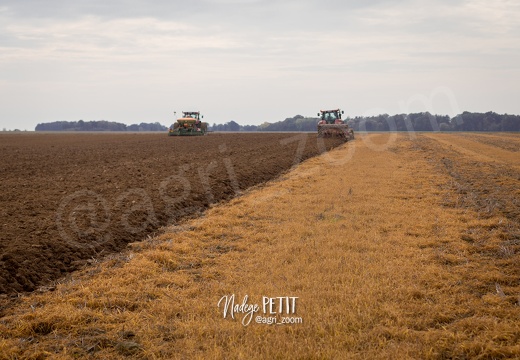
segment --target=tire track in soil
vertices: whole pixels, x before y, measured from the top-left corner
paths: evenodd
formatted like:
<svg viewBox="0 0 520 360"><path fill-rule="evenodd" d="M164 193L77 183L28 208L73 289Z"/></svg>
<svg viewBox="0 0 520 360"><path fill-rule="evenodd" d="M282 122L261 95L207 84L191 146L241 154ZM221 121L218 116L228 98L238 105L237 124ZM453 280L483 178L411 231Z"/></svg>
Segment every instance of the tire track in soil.
<svg viewBox="0 0 520 360"><path fill-rule="evenodd" d="M444 171L448 172L455 181L454 185L460 195L460 205L469 206L480 211L484 217L493 215L495 210L507 217L520 223L520 170L515 165L517 159L509 158L507 163L505 157L501 157L499 161L494 160L498 158L493 152L483 156L473 145L471 150L466 148L467 144L460 142L458 137L442 138L438 134L434 135L423 135L419 142L421 147L429 152L429 156L443 166Z"/></svg>
<svg viewBox="0 0 520 360"><path fill-rule="evenodd" d="M315 134L212 134L202 137L174 138L161 134L89 134L29 133L29 134L0 134L0 220L0 302L21 292L30 292L43 285L50 285L58 279L100 257L122 251L128 243L140 240L181 219L199 214L211 204L230 199L241 191L274 178L299 162L343 144L339 139L317 139Z"/></svg>
<svg viewBox="0 0 520 360"><path fill-rule="evenodd" d="M506 150L514 152L520 152L520 138L518 135L510 133L491 134L469 133L465 133L461 135L469 139Z"/></svg>
<svg viewBox="0 0 520 360"><path fill-rule="evenodd" d="M469 134L441 134L429 135L425 134L425 136L435 140L447 146L452 148L460 153L482 162L500 162L507 165L516 167L520 169L520 156L518 156L517 151L513 151L504 149L500 146L500 142L494 143L487 139L475 137L469 137ZM515 146L515 141L508 140L509 147ZM520 144L517 149L520 150Z"/></svg>

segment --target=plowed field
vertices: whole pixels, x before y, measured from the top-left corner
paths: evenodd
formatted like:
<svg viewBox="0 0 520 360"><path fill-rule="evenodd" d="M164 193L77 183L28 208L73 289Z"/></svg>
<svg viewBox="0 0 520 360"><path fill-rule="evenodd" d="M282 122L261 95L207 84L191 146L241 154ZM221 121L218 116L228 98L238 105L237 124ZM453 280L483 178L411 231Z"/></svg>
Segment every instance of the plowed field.
<svg viewBox="0 0 520 360"><path fill-rule="evenodd" d="M125 248L127 244L151 235L161 227L204 210L211 204L227 199L245 189L273 178L302 160L316 155L343 142L333 139L317 140L315 134L213 134L204 137L174 138L159 134L0 134L0 295L35 290L98 258Z"/></svg>

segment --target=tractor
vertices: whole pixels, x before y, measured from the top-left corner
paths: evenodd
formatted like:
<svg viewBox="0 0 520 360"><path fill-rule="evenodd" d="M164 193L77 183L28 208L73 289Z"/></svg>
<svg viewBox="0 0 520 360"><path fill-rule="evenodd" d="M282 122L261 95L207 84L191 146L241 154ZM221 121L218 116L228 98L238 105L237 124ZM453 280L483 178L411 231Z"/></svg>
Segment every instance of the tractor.
<svg viewBox="0 0 520 360"><path fill-rule="evenodd" d="M342 138L346 141L353 140L354 138L354 132L345 122L341 117L344 112L339 109L335 109L333 110L320 110L320 113L317 114L320 119L317 126L318 137L337 137Z"/></svg>
<svg viewBox="0 0 520 360"><path fill-rule="evenodd" d="M198 112L188 111L190 112L182 112L183 116L170 126L168 133L169 136L201 136L207 134L208 123L200 121L204 117Z"/></svg>

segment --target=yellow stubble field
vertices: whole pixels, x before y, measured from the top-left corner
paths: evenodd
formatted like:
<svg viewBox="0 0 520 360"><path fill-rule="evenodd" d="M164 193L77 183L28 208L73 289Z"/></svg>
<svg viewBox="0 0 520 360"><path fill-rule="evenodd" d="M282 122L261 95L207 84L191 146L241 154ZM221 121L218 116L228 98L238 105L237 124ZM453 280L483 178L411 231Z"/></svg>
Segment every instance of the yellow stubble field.
<svg viewBox="0 0 520 360"><path fill-rule="evenodd" d="M91 265L60 283L55 290L23 297L0 321L0 358L164 358L324 358L409 359L483 358L520 358L520 134L363 134L337 149L306 161L280 178L246 192L230 202L213 207L200 218L171 227L159 236L132 245L128 251Z"/></svg>

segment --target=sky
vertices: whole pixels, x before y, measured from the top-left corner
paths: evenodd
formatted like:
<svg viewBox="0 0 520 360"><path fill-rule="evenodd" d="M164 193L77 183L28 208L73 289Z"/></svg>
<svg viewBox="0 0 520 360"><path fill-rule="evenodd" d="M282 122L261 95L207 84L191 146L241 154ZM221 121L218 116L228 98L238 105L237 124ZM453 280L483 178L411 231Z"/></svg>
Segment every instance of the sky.
<svg viewBox="0 0 520 360"><path fill-rule="evenodd" d="M459 0L291 0L285 1L263 0L0 0L0 128L31 130L40 122L106 120L129 124L154 121L169 126L182 111L200 111L209 124L235 121L245 126L278 121L297 115L314 117L321 108L342 108L349 117L429 111L434 114L454 116L464 111L520 114L520 2L516 0L471 1Z"/></svg>

